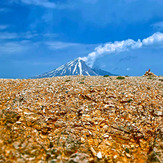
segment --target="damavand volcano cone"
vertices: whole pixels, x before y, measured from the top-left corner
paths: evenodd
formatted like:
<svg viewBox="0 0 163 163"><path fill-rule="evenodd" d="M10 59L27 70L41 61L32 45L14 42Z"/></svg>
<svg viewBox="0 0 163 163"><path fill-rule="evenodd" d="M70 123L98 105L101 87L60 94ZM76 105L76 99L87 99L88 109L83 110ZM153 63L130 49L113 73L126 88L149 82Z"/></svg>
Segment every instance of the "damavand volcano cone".
<svg viewBox="0 0 163 163"><path fill-rule="evenodd" d="M42 74L34 77L32 78L47 78L59 76L67 76L76 75L93 76L97 76L106 75L115 76L115 74L110 74L112 73L99 69L93 69L88 66L87 65L81 58L78 58L65 64L53 70Z"/></svg>

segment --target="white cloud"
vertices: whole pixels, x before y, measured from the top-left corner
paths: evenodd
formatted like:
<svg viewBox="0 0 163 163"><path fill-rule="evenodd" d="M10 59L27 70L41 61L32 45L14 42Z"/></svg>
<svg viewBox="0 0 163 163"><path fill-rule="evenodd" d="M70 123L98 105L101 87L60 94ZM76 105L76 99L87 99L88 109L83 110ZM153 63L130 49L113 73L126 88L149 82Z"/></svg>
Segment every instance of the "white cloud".
<svg viewBox="0 0 163 163"><path fill-rule="evenodd" d="M46 38L55 38L59 35L56 33L47 33L39 34L35 32L32 32L28 31L23 33L7 32L3 32L1 31L0 34L0 40L4 40L19 39L31 39L38 36ZM1 29L1 27L0 25L0 31ZM3 30L3 27L2 28Z"/></svg>
<svg viewBox="0 0 163 163"><path fill-rule="evenodd" d="M24 3L28 5L32 5L41 6L47 8L55 8L56 6L57 5L53 2L48 1L50 0L12 0L12 2L21 3L19 2Z"/></svg>
<svg viewBox="0 0 163 163"><path fill-rule="evenodd" d="M87 63L88 65L92 67L94 63L95 60L99 57L105 54L119 53L124 51L128 51L129 49L133 49L140 48L142 46L142 42L140 40L136 41L135 41L131 39L127 39L129 40L117 41L113 43L107 43L103 46L99 46L95 48L95 51L89 54L88 55L87 57L83 58Z"/></svg>
<svg viewBox="0 0 163 163"><path fill-rule="evenodd" d="M28 39L26 40L30 39L29 40L34 38L39 37L47 39L52 39L57 37L59 35L55 33L47 33L39 34L35 32L31 32L29 31L24 33L8 32L2 32L1 30L0 34L0 40L5 40L3 41L7 40L11 40L24 39ZM57 42L58 45L61 43ZM75 45L71 43L71 44L68 45ZM1 29L1 25L0 28ZM49 43L50 45L50 42ZM51 45L52 47L52 44Z"/></svg>
<svg viewBox="0 0 163 163"><path fill-rule="evenodd" d="M18 54L18 53L26 51L28 48L28 46L22 42L9 42L5 43L1 43L0 46L0 54Z"/></svg>
<svg viewBox="0 0 163 163"><path fill-rule="evenodd" d="M58 36L58 34L56 33L47 33L43 34L44 37L53 38L59 37Z"/></svg>
<svg viewBox="0 0 163 163"><path fill-rule="evenodd" d="M23 33L16 33L4 32L0 32L0 55L9 54L16 54L26 52L26 51L34 46L36 46L36 43L32 42L29 40L27 40L37 36L37 35L38 34L29 32Z"/></svg>
<svg viewBox="0 0 163 163"><path fill-rule="evenodd" d="M1 40L10 39L15 39L19 37L20 36L16 33L2 32L0 32L0 38Z"/></svg>
<svg viewBox="0 0 163 163"><path fill-rule="evenodd" d="M163 42L163 33L158 32L156 33L151 36L147 38L142 40L142 43L145 45L149 45L158 43Z"/></svg>
<svg viewBox="0 0 163 163"><path fill-rule="evenodd" d="M27 39L30 39L38 36L38 34L36 33L27 32L25 33L20 34L20 37Z"/></svg>
<svg viewBox="0 0 163 163"><path fill-rule="evenodd" d="M163 21L159 22L158 22L152 25L152 26L158 30L163 30Z"/></svg>
<svg viewBox="0 0 163 163"><path fill-rule="evenodd" d="M26 39L30 39L37 36L39 35L36 33L27 32L25 33L16 33L12 32L14 33L10 32L0 32L0 40L4 40L17 39L21 38Z"/></svg>
<svg viewBox="0 0 163 163"><path fill-rule="evenodd" d="M144 39L141 42L140 38L138 41L135 41L131 39L121 41L117 41L113 43L107 43L102 46L102 45L95 48L95 50L93 52L89 53L87 57L83 57L83 60L87 62L88 65L92 67L94 63L97 58L102 56L104 55L120 53L122 52L140 48L144 46L149 46L153 44L158 44L162 43L163 45L163 33L158 32L149 37Z"/></svg>
<svg viewBox="0 0 163 163"><path fill-rule="evenodd" d="M0 25L0 30L4 30L4 29L8 28L8 25Z"/></svg>
<svg viewBox="0 0 163 163"><path fill-rule="evenodd" d="M60 49L64 49L70 47L80 45L76 43L63 42L59 42L55 41L57 42L51 41L53 42L47 42L45 43L50 49L55 50Z"/></svg>

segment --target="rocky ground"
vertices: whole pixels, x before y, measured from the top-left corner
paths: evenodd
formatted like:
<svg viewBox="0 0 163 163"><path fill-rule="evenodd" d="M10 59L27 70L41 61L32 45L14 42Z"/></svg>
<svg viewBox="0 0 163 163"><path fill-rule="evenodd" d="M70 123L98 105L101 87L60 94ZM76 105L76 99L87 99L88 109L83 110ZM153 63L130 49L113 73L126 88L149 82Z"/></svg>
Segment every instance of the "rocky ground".
<svg viewBox="0 0 163 163"><path fill-rule="evenodd" d="M17 163L34 162L45 163L43 162L55 163L73 163L77 162L81 163L94 162L100 163L107 162L116 162L120 163L131 162L163 162L163 77L124 77L126 79L114 77L103 77L65 76L46 79L10 80L4 79L0 79L0 162L13 162Z"/></svg>

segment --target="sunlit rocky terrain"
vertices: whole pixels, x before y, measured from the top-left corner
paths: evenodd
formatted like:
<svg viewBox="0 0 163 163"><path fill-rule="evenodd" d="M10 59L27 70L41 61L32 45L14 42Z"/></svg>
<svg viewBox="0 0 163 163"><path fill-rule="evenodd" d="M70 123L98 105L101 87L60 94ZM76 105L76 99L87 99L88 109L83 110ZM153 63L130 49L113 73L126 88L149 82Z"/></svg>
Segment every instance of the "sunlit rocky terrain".
<svg viewBox="0 0 163 163"><path fill-rule="evenodd" d="M17 163L36 162L42 163L46 162L51 163L80 163L95 162L99 163L108 162L122 163L133 162L137 163L146 162L163 162L163 77L152 76L136 77L109 77L97 76L93 77L77 76L65 76L63 77L58 77L42 79L0 79L0 162L13 162Z"/></svg>

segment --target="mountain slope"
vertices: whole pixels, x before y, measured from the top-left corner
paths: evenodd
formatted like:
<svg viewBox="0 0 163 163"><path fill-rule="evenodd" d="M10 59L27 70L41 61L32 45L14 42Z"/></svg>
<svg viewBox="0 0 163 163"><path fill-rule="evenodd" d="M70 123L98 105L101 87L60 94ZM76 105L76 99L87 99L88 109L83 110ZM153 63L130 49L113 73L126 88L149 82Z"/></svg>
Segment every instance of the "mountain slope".
<svg viewBox="0 0 163 163"><path fill-rule="evenodd" d="M105 75L114 76L119 76L117 74L113 74L104 70L97 68L93 68L92 70L101 76Z"/></svg>
<svg viewBox="0 0 163 163"><path fill-rule="evenodd" d="M86 64L81 58L78 58L74 60L69 62L64 65L63 65L58 68L48 72L42 74L35 77L33 78L46 78L58 76L73 75L79 75L92 76L109 75L115 75L108 72L98 69L92 69L88 66Z"/></svg>

